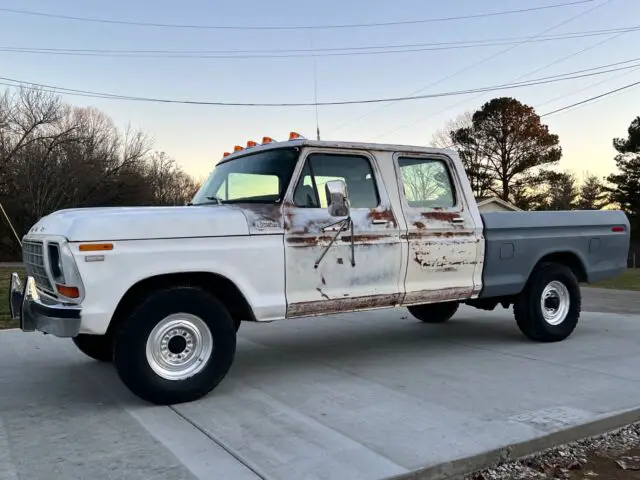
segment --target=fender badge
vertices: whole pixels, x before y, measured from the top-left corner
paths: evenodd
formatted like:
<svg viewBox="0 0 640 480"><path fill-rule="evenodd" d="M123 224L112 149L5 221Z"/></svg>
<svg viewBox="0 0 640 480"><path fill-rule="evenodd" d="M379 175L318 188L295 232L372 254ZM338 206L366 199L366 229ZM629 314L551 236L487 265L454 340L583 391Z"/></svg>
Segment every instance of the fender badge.
<svg viewBox="0 0 640 480"><path fill-rule="evenodd" d="M259 229L274 228L278 228L279 226L278 222L270 220L259 220L254 223L254 226Z"/></svg>

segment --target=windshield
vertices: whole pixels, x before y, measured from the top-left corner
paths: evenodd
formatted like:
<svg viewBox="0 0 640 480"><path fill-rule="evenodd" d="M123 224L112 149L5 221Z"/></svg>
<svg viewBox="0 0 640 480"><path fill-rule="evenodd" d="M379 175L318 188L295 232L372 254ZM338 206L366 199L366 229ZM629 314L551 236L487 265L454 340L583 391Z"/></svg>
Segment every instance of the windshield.
<svg viewBox="0 0 640 480"><path fill-rule="evenodd" d="M287 147L260 152L221 162L216 166L204 184L192 200L192 205L236 203L277 203L281 202L294 170L299 154L299 149L295 147Z"/></svg>

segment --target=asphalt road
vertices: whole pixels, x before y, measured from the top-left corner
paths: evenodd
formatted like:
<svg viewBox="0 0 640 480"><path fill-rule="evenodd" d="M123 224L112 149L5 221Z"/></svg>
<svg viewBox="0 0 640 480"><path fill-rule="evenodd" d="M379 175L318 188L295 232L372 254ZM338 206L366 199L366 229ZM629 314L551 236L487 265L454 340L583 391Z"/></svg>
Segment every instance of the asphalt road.
<svg viewBox="0 0 640 480"><path fill-rule="evenodd" d="M171 408L150 406L133 397L120 383L112 367L83 357L68 340L12 331L0 335L0 480L101 479L333 479L379 479L523 441L640 406L640 316L588 312L570 340L552 345L530 343L518 331L510 311L483 312L464 307L448 325L425 325L407 316L405 309L258 324L242 324L236 363L221 386L204 400ZM630 299L615 300L608 292L604 308L629 307ZM588 311L597 294L589 292L585 297Z"/></svg>

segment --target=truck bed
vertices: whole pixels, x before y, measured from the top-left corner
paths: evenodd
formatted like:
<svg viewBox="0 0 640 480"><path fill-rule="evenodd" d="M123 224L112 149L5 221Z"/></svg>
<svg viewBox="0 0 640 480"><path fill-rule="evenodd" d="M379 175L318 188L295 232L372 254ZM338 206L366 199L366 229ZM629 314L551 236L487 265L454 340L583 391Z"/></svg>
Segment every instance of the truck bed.
<svg viewBox="0 0 640 480"><path fill-rule="evenodd" d="M618 275L627 268L627 258L630 240L629 221L622 211L551 211L524 212L491 212L481 213L484 227L485 255L483 270L483 287L479 298L502 297L517 294L522 290L532 270L539 261L545 258L560 260L571 266L581 282L593 282Z"/></svg>

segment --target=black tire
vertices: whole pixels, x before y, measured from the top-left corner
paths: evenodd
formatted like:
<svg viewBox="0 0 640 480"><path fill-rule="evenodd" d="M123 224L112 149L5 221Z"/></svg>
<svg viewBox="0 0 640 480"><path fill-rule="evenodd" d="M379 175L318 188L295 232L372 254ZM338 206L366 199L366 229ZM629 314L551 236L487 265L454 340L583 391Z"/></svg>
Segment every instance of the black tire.
<svg viewBox="0 0 640 480"><path fill-rule="evenodd" d="M445 302L443 303L438 303L410 306L408 308L409 312L416 318L425 323L443 323L451 319L457 311L459 307L459 302Z"/></svg>
<svg viewBox="0 0 640 480"><path fill-rule="evenodd" d="M203 289L187 286L177 286L155 292L146 298L118 327L115 337L113 363L123 383L137 396L153 404L164 405L194 401L208 394L221 382L228 372L233 362L236 348L236 338L234 322L224 305L214 296ZM183 379L168 379L155 372L147 358L146 347L147 341L154 328L171 314L191 314L199 319L206 334L210 332L213 346L208 359L204 360L200 370ZM167 348L172 349L169 341ZM186 340L181 346L186 347Z"/></svg>
<svg viewBox="0 0 640 480"><path fill-rule="evenodd" d="M562 264L548 263L538 265L531 275L524 289L518 296L514 304L514 315L518 326L522 333L532 341L541 342L556 342L564 340L571 335L578 323L581 311L581 293L579 283L572 270ZM568 310L563 319L561 314L555 321L545 319L542 306L544 289L548 286L553 287L552 282L559 282L554 285L563 285L568 293ZM563 302L552 297L549 301L549 308L559 307Z"/></svg>
<svg viewBox="0 0 640 480"><path fill-rule="evenodd" d="M80 334L72 339L73 342L80 351L89 357L102 362L111 362L113 354L113 342L111 337L106 335L98 335Z"/></svg>

